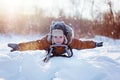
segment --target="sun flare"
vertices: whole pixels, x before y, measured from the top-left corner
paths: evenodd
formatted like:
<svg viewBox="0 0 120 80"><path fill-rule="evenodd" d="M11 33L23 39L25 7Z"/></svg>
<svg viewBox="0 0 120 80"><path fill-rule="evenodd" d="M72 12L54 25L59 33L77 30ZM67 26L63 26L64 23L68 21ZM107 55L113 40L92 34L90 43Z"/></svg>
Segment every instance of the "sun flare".
<svg viewBox="0 0 120 80"><path fill-rule="evenodd" d="M0 2L2 6L1 6L4 10L6 13L11 14L16 13L19 8L19 2L16 0L1 0Z"/></svg>
<svg viewBox="0 0 120 80"><path fill-rule="evenodd" d="M0 12L7 14L5 15L9 15L22 14L20 13L30 15L35 13L36 7L37 9L40 8L49 13L50 11L52 13L54 9L55 14L57 10L58 11L57 7L60 8L57 6L62 6L60 5L62 1L63 0L57 0L59 1L53 0L0 0Z"/></svg>
<svg viewBox="0 0 120 80"><path fill-rule="evenodd" d="M34 11L33 10L34 5L33 0L0 0L0 10L2 7L2 11L3 10L5 14L10 15L18 14L19 13L23 13L30 14Z"/></svg>

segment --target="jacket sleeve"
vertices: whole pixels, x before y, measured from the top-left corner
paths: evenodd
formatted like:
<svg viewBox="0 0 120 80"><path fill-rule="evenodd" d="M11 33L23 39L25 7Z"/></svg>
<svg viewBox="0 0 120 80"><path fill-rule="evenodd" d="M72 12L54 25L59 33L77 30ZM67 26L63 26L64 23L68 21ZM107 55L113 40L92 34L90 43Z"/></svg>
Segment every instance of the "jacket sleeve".
<svg viewBox="0 0 120 80"><path fill-rule="evenodd" d="M73 49L79 49L77 50L84 49L95 48L95 42L93 41L82 41L78 39L73 39L71 43L70 42L70 47Z"/></svg>
<svg viewBox="0 0 120 80"><path fill-rule="evenodd" d="M45 37L42 38L42 39L34 41L29 42L21 43L18 44L19 51L33 50L44 50L48 48L50 44L49 43L47 40L47 36Z"/></svg>

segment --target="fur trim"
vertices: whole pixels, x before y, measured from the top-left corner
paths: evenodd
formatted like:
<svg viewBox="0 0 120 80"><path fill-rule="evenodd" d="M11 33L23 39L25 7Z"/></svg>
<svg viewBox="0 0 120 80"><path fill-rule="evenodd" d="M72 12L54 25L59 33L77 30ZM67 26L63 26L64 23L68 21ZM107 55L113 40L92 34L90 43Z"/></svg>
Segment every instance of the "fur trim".
<svg viewBox="0 0 120 80"><path fill-rule="evenodd" d="M68 41L65 35L64 38L64 44L67 44L68 42Z"/></svg>

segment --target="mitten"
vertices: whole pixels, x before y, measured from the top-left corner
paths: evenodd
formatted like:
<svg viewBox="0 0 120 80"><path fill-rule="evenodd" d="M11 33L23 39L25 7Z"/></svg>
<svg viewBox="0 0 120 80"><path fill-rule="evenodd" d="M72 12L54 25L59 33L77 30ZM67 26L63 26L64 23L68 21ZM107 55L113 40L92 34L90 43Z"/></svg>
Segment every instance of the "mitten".
<svg viewBox="0 0 120 80"><path fill-rule="evenodd" d="M11 47L12 48L11 52L16 51L19 49L18 46L18 44L10 43L9 42L8 47Z"/></svg>
<svg viewBox="0 0 120 80"><path fill-rule="evenodd" d="M102 47L103 46L103 42L98 42L100 43L95 42L95 47Z"/></svg>

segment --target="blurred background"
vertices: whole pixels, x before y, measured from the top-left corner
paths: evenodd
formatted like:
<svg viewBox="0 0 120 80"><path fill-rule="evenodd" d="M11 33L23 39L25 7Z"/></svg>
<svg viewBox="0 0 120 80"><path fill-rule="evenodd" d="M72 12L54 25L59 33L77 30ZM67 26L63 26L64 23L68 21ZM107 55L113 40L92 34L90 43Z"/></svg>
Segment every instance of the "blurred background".
<svg viewBox="0 0 120 80"><path fill-rule="evenodd" d="M97 35L109 37L115 39L120 39L120 0L0 0L0 34L5 35L9 35L13 34L18 35L26 35L47 34L49 31L49 27L52 21L64 21L64 22L72 27L74 31L76 39L77 38L89 38L93 37Z"/></svg>

